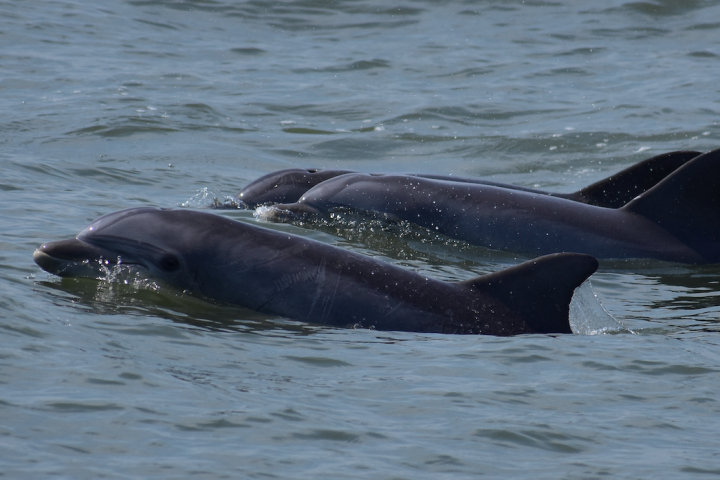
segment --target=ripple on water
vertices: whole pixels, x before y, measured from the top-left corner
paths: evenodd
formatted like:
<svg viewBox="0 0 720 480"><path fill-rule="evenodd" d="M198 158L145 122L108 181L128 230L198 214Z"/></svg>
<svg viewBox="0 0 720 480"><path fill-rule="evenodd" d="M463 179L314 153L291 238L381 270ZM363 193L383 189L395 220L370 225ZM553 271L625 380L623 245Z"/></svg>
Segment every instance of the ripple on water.
<svg viewBox="0 0 720 480"><path fill-rule="evenodd" d="M677 149L707 150L717 147L716 109L719 8L714 2L535 2L416 3L395 7L368 0L348 2L255 2L180 0L92 3L59 0L5 4L0 29L12 48L2 52L2 178L0 186L0 369L3 448L0 471L13 478L123 478L478 478L668 478L717 476L717 437L720 415L717 268L616 262L593 275L593 287L608 312L637 334L492 337L430 335L322 328L210 303L167 289L107 282L60 280L41 273L32 262L32 251L45 241L71 237L100 214L137 205L177 206L204 187L205 193L184 208L206 207L216 196L222 203L252 179L279 168L336 167L373 172L417 171L483 177L569 193L653 155ZM350 227L264 224L377 257L451 282L498 270L522 259L404 228L364 221ZM220 214L255 223L251 212L227 210Z"/></svg>

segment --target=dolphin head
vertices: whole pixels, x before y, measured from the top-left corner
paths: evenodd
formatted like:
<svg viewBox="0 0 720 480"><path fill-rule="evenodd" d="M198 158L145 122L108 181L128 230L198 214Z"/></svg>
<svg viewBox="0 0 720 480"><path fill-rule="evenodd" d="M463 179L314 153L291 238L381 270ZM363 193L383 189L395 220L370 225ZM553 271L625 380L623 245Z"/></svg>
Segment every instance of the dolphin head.
<svg viewBox="0 0 720 480"><path fill-rule="evenodd" d="M33 259L44 270L63 277L98 277L107 273L107 268L121 264L137 269L151 277L158 278L178 288L191 288L192 273L187 259L197 254L202 241L203 225L193 225L194 228L187 228L186 222L179 224L172 219L176 211L151 208L133 208L112 213L97 219L79 233L75 239L50 242L44 244L34 252ZM212 222L217 216L200 216L201 222Z"/></svg>
<svg viewBox="0 0 720 480"><path fill-rule="evenodd" d="M245 187L234 198L244 206L254 208L258 206L271 204L295 202L307 191L317 185L331 178L353 172L345 170L319 169L285 169L262 176Z"/></svg>
<svg viewBox="0 0 720 480"><path fill-rule="evenodd" d="M131 272L137 271L147 279L159 280L171 287L220 301L239 304L257 310L277 293L276 278L285 272L288 258L301 252L306 242L290 241L288 236L212 214L184 209L164 209L143 207L124 210L108 214L97 219L79 233L75 239L45 243L33 253L34 261L44 270L62 277L110 278L108 269L118 265L128 266ZM258 271L272 273L258 276Z"/></svg>

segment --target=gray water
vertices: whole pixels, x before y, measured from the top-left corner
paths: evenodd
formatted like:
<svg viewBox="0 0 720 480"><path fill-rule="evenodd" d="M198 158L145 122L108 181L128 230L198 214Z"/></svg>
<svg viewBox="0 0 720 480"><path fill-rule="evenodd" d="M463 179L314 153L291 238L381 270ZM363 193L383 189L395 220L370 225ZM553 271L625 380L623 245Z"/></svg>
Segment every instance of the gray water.
<svg viewBox="0 0 720 480"><path fill-rule="evenodd" d="M720 475L720 343L718 266L690 267L649 261L607 263L591 280L605 308L634 332L609 335L533 335L510 338L430 335L322 328L210 303L156 285L62 279L43 273L31 260L32 251L45 241L72 237L97 216L122 208L145 205L198 208L230 195L259 175L285 167L332 167L381 172L407 171L483 177L569 193L652 155L679 149L709 150L719 147L720 4L710 1L501 2L259 1L53 1L0 3L0 213L0 472L9 478L385 478L707 478ZM461 280L517 264L522 258L413 232L404 235L372 224L309 226L264 224L249 212L225 211L221 215L304 235L448 280Z"/></svg>

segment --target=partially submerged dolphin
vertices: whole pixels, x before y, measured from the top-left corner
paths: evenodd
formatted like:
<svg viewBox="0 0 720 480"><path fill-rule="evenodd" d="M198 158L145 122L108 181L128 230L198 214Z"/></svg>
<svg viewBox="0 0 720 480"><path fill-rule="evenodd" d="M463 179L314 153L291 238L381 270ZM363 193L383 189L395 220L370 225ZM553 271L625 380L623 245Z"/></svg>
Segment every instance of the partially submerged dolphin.
<svg viewBox="0 0 720 480"><path fill-rule="evenodd" d="M638 163L578 191L567 194L550 192L485 180L444 175L420 174L411 174L411 176L440 180L487 185L540 194L548 195L593 205L611 208L619 208L654 186L668 175L687 162L702 153L693 151L677 151L656 156ZM306 192L316 185L335 177L351 173L360 173L351 170L299 169L295 168L276 171L263 176L250 183L239 192L235 198L240 204L252 208L262 205L295 202Z"/></svg>
<svg viewBox="0 0 720 480"><path fill-rule="evenodd" d="M292 217L327 213L337 209L349 209L382 214L389 219L409 221L442 234L480 246L534 255L541 255L557 252L581 252L600 258L647 258L693 264L720 263L720 149L693 158L640 196L618 209L593 206L555 196L489 185L453 182L402 175L387 175L347 174L324 181L305 193L297 203L275 205L265 217L282 221Z"/></svg>
<svg viewBox="0 0 720 480"><path fill-rule="evenodd" d="M339 326L355 326L385 330L465 334L511 335L529 333L571 333L569 322L569 305L574 292L597 268L597 261L586 254L558 254L541 257L499 272L456 283L440 281L358 254L302 237L258 227L212 214L194 211L134 208L105 215L89 225L74 239L43 244L33 255L35 262L46 271L61 276L100 277L101 265L120 264L133 266L173 286L205 297L246 307L254 310L310 323Z"/></svg>

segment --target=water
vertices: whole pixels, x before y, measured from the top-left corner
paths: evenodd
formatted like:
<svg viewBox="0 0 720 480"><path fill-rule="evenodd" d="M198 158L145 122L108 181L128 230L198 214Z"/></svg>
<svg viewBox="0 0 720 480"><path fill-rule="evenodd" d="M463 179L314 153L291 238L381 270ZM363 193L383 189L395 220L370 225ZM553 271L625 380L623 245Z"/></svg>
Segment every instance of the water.
<svg viewBox="0 0 720 480"><path fill-rule="evenodd" d="M32 251L44 241L67 238L104 213L131 206L208 205L203 191L223 199L260 174L286 167L335 167L378 172L409 171L483 177L569 193L658 152L683 149L708 150L718 147L717 65L720 54L720 7L710 1L610 2L439 2L307 1L285 2L164 1L96 2L62 1L2 2L0 21L0 145L0 336L0 471L11 478L475 478L479 476L523 478L707 478L720 475L719 423L718 266L692 267L641 261L608 263L591 281L605 308L634 333L504 338L430 335L321 328L209 303L156 286L62 279L42 273L31 260ZM465 279L515 264L523 258L369 224L358 227L263 224L385 259L445 280ZM259 222L250 212L228 211L220 213L245 222Z"/></svg>

